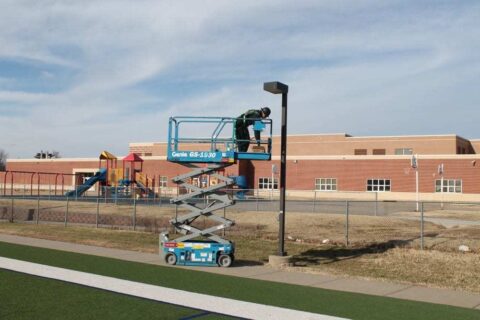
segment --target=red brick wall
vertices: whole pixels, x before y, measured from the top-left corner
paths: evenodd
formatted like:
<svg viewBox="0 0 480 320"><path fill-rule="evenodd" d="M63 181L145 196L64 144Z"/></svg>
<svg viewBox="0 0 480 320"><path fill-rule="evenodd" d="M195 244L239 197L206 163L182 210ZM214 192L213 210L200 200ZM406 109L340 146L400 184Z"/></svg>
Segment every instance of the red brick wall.
<svg viewBox="0 0 480 320"><path fill-rule="evenodd" d="M313 190L315 186L315 178L336 178L338 191L366 191L366 180L372 178L391 179L391 192L415 192L415 172L410 166L410 159L344 159L337 158L333 159L309 160L287 161L287 188L294 190ZM463 187L463 193L480 193L480 159L468 158L462 159L460 155L459 159L419 159L419 166L420 179L419 184L420 192L430 193L435 191L435 180L440 178L437 172L438 165L444 163L444 179L462 179ZM46 160L38 161L34 160L30 162L7 162L7 170L39 172L54 172L71 174L73 168L98 168L98 161L55 161ZM280 161L242 161L225 169L225 175L246 175L250 188L258 188L258 177L271 177L272 163L277 166L277 178L279 177ZM157 181L159 176L167 176L169 180L168 186L174 186L170 181L172 177L190 171L187 167L164 160L146 159L143 165L143 173ZM17 175L14 183L26 183L31 175ZM65 177L65 184L71 183L71 178ZM3 183L4 173L0 173L0 183ZM42 175L41 183L47 181L46 175ZM122 167L120 160L118 166ZM10 183L10 177L6 183Z"/></svg>
<svg viewBox="0 0 480 320"><path fill-rule="evenodd" d="M387 160L337 160L298 160L296 164L292 160L287 161L287 188L297 190L313 190L315 186L315 178L336 178L338 191L366 191L366 180L372 178L391 179L391 192L415 192L415 171L411 168L409 159ZM444 163L444 179L462 179L463 193L480 193L480 163L473 164L472 159L454 159L450 160L422 159L419 163L419 192L435 192L435 180L441 178L436 171L440 163ZM258 177L271 177L271 166L274 162L280 168L279 160L270 162L255 162L255 188L258 184Z"/></svg>

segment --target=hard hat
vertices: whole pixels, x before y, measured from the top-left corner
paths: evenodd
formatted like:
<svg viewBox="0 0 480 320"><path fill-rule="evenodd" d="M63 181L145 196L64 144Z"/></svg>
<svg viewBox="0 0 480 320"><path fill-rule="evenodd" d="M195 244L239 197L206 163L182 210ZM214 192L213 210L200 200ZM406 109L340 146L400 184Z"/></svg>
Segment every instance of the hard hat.
<svg viewBox="0 0 480 320"><path fill-rule="evenodd" d="M268 117L269 116L271 112L270 108L266 107L264 107L260 110L265 114L265 117Z"/></svg>

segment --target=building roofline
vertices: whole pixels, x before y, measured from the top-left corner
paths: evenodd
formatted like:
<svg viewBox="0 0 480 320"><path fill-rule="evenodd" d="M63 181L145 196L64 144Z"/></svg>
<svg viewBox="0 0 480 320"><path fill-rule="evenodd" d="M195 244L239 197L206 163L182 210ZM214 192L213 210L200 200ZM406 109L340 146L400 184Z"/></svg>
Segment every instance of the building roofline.
<svg viewBox="0 0 480 320"><path fill-rule="evenodd" d="M353 136L349 134L345 133L320 133L318 134L288 134L289 137L312 137L319 136L323 137L330 136L340 136L352 139L369 139L376 138L374 139L391 138L433 138L437 137L439 138L452 137L460 139L466 141L480 141L480 139L467 139L463 137L456 134L443 134L421 135L398 135L372 136L374 135L366 136ZM133 142L129 143L129 147L142 146L153 146L156 144L167 144L166 140L161 142ZM272 135L272 137L281 137L281 135Z"/></svg>
<svg viewBox="0 0 480 320"><path fill-rule="evenodd" d="M149 145L147 146L152 146L156 143L158 142L132 142L128 144L130 145L128 146L144 146ZM164 143L166 143L165 141Z"/></svg>
<svg viewBox="0 0 480 320"><path fill-rule="evenodd" d="M356 138L354 139L361 138L401 138L405 137L405 138L424 137L459 137L463 139L463 138L455 134L439 134L435 135L397 135L377 136L352 136L349 138Z"/></svg>
<svg viewBox="0 0 480 320"><path fill-rule="evenodd" d="M293 161L296 160L406 160L404 159L410 160L412 157L412 155L319 155L297 156L291 155L293 156L287 156L287 160ZM441 154L437 155L435 154L433 155L416 155L417 159L422 160L422 159L427 160L427 159L434 160L436 159L441 160L480 160L480 154ZM272 156L272 160L280 160L280 156Z"/></svg>
<svg viewBox="0 0 480 320"><path fill-rule="evenodd" d="M320 133L318 134L287 134L287 136L299 137L306 136L336 136L353 137L349 134L345 133ZM281 135L272 135L272 137L281 137Z"/></svg>
<svg viewBox="0 0 480 320"><path fill-rule="evenodd" d="M94 158L66 158L46 159L34 159L36 158L30 159L32 158L26 159L7 159L7 163L12 162L40 162L44 163L55 162L86 162L99 161L98 157Z"/></svg>
<svg viewBox="0 0 480 320"><path fill-rule="evenodd" d="M411 159L412 155L302 155L291 155L287 156L287 160L398 160ZM99 158L61 158L59 159L7 159L7 163L22 163L41 162L45 163L54 162L97 162ZM417 159L437 159L442 160L455 159L476 160L480 160L480 154L443 154L423 155L416 155ZM146 161L153 160L166 160L167 156L143 156L142 158ZM271 160L280 160L280 156L273 155Z"/></svg>

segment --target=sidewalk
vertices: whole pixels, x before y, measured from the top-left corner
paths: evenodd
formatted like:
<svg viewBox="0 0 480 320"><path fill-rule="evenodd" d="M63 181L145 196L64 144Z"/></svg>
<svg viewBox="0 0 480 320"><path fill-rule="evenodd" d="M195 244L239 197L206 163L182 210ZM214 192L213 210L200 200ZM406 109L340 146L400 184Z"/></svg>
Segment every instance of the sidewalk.
<svg viewBox="0 0 480 320"><path fill-rule="evenodd" d="M230 268L200 267L178 267L207 272L254 279L294 284L327 289L367 294L388 297L449 305L480 310L480 294L469 293L447 289L440 289L404 284L399 284L373 280L367 280L329 275L315 274L279 270L266 266L235 266ZM76 244L32 238L0 234L0 241L4 242L80 253L143 263L166 266L159 255L122 250Z"/></svg>

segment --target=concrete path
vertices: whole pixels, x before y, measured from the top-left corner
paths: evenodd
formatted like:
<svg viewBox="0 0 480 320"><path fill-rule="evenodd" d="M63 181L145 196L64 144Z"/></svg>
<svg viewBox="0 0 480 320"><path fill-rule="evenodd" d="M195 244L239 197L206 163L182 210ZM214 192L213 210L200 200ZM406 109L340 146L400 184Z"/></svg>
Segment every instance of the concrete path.
<svg viewBox="0 0 480 320"><path fill-rule="evenodd" d="M480 310L480 294L459 291L448 289L429 288L421 286L394 283L375 280L369 280L320 274L312 274L274 269L268 266L259 265L257 266L234 266L230 268L200 267L178 267L188 269L240 277L308 286L313 287L381 296L441 304L449 305ZM159 255L84 245L0 234L0 241L5 242L86 254L157 265L166 265Z"/></svg>

